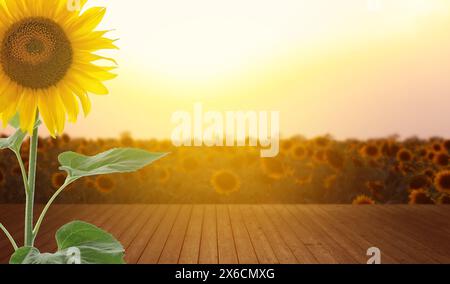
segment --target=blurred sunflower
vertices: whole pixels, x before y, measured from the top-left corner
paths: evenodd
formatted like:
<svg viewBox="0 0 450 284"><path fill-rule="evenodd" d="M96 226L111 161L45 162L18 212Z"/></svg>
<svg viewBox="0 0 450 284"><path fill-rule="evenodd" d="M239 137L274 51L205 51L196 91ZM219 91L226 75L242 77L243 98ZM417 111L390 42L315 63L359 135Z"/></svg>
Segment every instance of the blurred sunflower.
<svg viewBox="0 0 450 284"><path fill-rule="evenodd" d="M438 166L440 167L444 167L448 166L449 162L449 156L447 154L443 153L438 153L440 154L435 155L434 159L434 163Z"/></svg>
<svg viewBox="0 0 450 284"><path fill-rule="evenodd" d="M306 148L302 145L296 145L296 146L292 148L291 152L292 156L295 160L301 160L305 159L308 153Z"/></svg>
<svg viewBox="0 0 450 284"><path fill-rule="evenodd" d="M91 178L87 178L86 180L85 178L84 184L86 188L91 189L95 189L96 187L96 185L95 180L94 180Z"/></svg>
<svg viewBox="0 0 450 284"><path fill-rule="evenodd" d="M76 98L80 101L85 114L89 113L91 106L87 93L104 95L109 92L102 82L114 78L114 74L110 73L113 67L102 66L92 63L98 60L108 60L115 63L113 59L107 58L94 54L97 50L115 49L114 41L103 36L108 32L95 30L105 14L105 8L97 7L91 8L82 13L78 11L72 11L67 8L67 1L61 0L0 0L0 115L5 126L17 112L20 116L20 126L23 131L32 132L36 114L38 110L51 135L55 136L63 133L66 117L71 122L76 122L79 111L79 104ZM80 0L82 9L88 0Z"/></svg>
<svg viewBox="0 0 450 284"><path fill-rule="evenodd" d="M59 189L64 183L66 179L67 175L66 173L61 172L57 172L53 174L51 179L52 185L54 189Z"/></svg>
<svg viewBox="0 0 450 284"><path fill-rule="evenodd" d="M409 189L415 190L416 189L421 189L425 188L429 186L431 182L428 176L426 175L416 175L412 177L411 177L409 181Z"/></svg>
<svg viewBox="0 0 450 284"><path fill-rule="evenodd" d="M292 140L290 139L286 139L288 140L283 140L281 143L281 147L282 151L287 152L291 150L294 144Z"/></svg>
<svg viewBox="0 0 450 284"><path fill-rule="evenodd" d="M374 159L379 158L381 153L379 147L373 144L367 144L369 145L365 145L361 150L361 152L362 156L363 156Z"/></svg>
<svg viewBox="0 0 450 284"><path fill-rule="evenodd" d="M435 175L435 173L433 169L425 169L423 172L424 176L425 175L432 180L434 179Z"/></svg>
<svg viewBox="0 0 450 284"><path fill-rule="evenodd" d="M449 170L445 170L438 173L435 178L435 185L438 191L446 193L450 193L450 172Z"/></svg>
<svg viewBox="0 0 450 284"><path fill-rule="evenodd" d="M325 156L327 161L330 166L338 170L341 170L344 166L345 159L344 155L340 152L336 150L328 149L327 151L326 149Z"/></svg>
<svg viewBox="0 0 450 284"><path fill-rule="evenodd" d="M449 205L450 203L450 195L448 194L443 194L438 198L437 203L443 205Z"/></svg>
<svg viewBox="0 0 450 284"><path fill-rule="evenodd" d="M373 197L381 200L382 198L383 200L383 191L385 190L385 186L383 182L381 181L368 181L367 183L366 181L366 186L370 191L371 192Z"/></svg>
<svg viewBox="0 0 450 284"><path fill-rule="evenodd" d="M286 170L284 165L280 159L274 158L265 158L261 159L261 166L263 171L269 178L274 179L282 179L286 174Z"/></svg>
<svg viewBox="0 0 450 284"><path fill-rule="evenodd" d="M195 158L191 156L189 156L185 158L181 161L181 166L185 171L190 172L188 171L193 171L197 169L198 169L199 165L199 161Z"/></svg>
<svg viewBox="0 0 450 284"><path fill-rule="evenodd" d="M168 168L164 167L162 167L157 169L157 179L160 184L165 184L170 180L171 174Z"/></svg>
<svg viewBox="0 0 450 284"><path fill-rule="evenodd" d="M436 152L438 152L442 151L442 145L439 143L437 142L432 145L432 149Z"/></svg>
<svg viewBox="0 0 450 284"><path fill-rule="evenodd" d="M213 174L213 175L211 179L211 183L216 192L221 194L228 195L239 190L241 185L239 177L233 172L228 170L222 170Z"/></svg>
<svg viewBox="0 0 450 284"><path fill-rule="evenodd" d="M4 184L6 180L5 174L2 167L1 169L0 167L0 186L4 185Z"/></svg>
<svg viewBox="0 0 450 284"><path fill-rule="evenodd" d="M443 144L444 148L446 149L449 154L450 152L450 140L446 140Z"/></svg>
<svg viewBox="0 0 450 284"><path fill-rule="evenodd" d="M375 201L371 198L365 195L359 195L353 200L352 204L355 205L371 205L375 204Z"/></svg>
<svg viewBox="0 0 450 284"><path fill-rule="evenodd" d="M324 181L324 186L326 189L330 189L334 187L333 186L336 184L337 176L338 175L331 175L327 177Z"/></svg>
<svg viewBox="0 0 450 284"><path fill-rule="evenodd" d="M434 204L434 202L430 197L427 191L423 189L416 189L412 191L411 192L409 196L409 204Z"/></svg>
<svg viewBox="0 0 450 284"><path fill-rule="evenodd" d="M111 178L107 176L101 175L102 176L98 176L95 181L95 185L97 190L102 193L109 193L114 189L115 185L115 181Z"/></svg>
<svg viewBox="0 0 450 284"><path fill-rule="evenodd" d="M64 144L66 144L70 143L71 139L71 138L68 134L64 134L61 136L61 140L62 140Z"/></svg>
<svg viewBox="0 0 450 284"><path fill-rule="evenodd" d="M400 162L411 162L413 158L412 152L406 149L401 149L397 154L397 160Z"/></svg>
<svg viewBox="0 0 450 284"><path fill-rule="evenodd" d="M21 173L21 169L19 165L14 165L10 170L10 174L13 176L20 176L22 172Z"/></svg>
<svg viewBox="0 0 450 284"><path fill-rule="evenodd" d="M319 137L315 138L314 143L314 144L320 148L324 148L328 147L331 143L332 142L331 137L325 136L323 137Z"/></svg>
<svg viewBox="0 0 450 284"><path fill-rule="evenodd" d="M326 157L325 150L319 150L314 153L314 160L319 163L323 163L326 162Z"/></svg>

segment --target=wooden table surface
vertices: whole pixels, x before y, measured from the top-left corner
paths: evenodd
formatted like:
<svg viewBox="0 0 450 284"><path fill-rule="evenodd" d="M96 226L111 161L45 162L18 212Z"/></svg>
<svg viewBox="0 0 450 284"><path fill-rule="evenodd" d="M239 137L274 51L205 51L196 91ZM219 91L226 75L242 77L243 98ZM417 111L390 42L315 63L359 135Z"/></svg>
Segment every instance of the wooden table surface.
<svg viewBox="0 0 450 284"><path fill-rule="evenodd" d="M450 206L409 206L405 205L371 206L329 205L55 205L50 211L35 245L43 252L53 252L56 248L54 233L59 227L72 220L83 220L94 224L110 232L119 239L126 249L126 259L127 263L164 264L218 264L241 264L348 263L366 263L369 257L365 254L370 247L380 248L382 255L381 263L450 263ZM23 205L0 205L0 222L4 224L18 240L23 241ZM5 236L0 233L0 263L7 263L12 249Z"/></svg>

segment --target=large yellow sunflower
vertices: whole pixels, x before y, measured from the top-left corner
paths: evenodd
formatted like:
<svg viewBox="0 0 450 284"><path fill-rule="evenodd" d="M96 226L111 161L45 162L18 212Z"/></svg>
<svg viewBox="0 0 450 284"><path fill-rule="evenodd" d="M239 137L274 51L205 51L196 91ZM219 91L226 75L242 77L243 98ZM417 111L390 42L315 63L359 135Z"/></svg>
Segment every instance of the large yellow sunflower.
<svg viewBox="0 0 450 284"><path fill-rule="evenodd" d="M81 11L69 9L68 0L0 0L0 116L5 126L17 112L20 116L20 126L23 131L31 132L33 128L35 117L38 110L51 135L55 136L62 133L67 119L71 122L75 122L79 113L79 100L86 116L89 112L91 107L88 93L103 95L109 92L102 82L116 77L110 72L114 67L95 64L95 62L107 60L115 64L114 60L95 54L98 50L109 49L115 49L114 40L105 37L106 31L97 31L96 28L103 18L105 13L105 7L96 7L82 10L88 0L80 0Z"/></svg>

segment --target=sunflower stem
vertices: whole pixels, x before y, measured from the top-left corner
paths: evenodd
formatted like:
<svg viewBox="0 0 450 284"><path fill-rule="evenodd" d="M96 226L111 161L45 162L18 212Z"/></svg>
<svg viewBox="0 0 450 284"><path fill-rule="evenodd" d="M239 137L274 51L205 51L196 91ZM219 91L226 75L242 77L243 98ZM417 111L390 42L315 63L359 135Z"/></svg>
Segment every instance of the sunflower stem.
<svg viewBox="0 0 450 284"><path fill-rule="evenodd" d="M5 228L3 224L0 223L0 229L3 231L10 242L16 252L18 249L18 247L14 239L7 229Z"/></svg>
<svg viewBox="0 0 450 284"><path fill-rule="evenodd" d="M34 245L33 228L34 201L35 191L36 169L37 158L38 142L38 131L39 127L36 126L30 139L30 152L29 159L28 182L28 188L26 196L25 223L25 228L24 245L31 247ZM37 111L35 122L37 122L39 118L39 114Z"/></svg>
<svg viewBox="0 0 450 284"><path fill-rule="evenodd" d="M29 187L27 175L27 171L26 170L22 159L20 153L20 151L14 151L15 154L18 161L22 176L25 192L25 194L27 194L29 190L28 187Z"/></svg>

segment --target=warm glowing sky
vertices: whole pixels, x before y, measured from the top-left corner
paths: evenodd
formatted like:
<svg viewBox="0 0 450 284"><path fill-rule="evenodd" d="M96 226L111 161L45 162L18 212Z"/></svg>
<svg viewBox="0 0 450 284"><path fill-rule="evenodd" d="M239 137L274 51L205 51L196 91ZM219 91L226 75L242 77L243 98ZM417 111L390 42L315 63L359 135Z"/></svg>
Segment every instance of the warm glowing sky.
<svg viewBox="0 0 450 284"><path fill-rule="evenodd" d="M118 79L109 83L111 95L107 97L93 97L93 114L68 128L69 133L79 136L116 136L123 131L129 131L136 137L168 137L173 127L170 122L171 113L178 110L191 110L194 102L202 102L208 110L280 110L282 123L281 130L285 136L300 133L310 136L329 132L338 138L383 136L396 133L406 136L417 134L421 136L441 135L450 137L450 0L379 0L382 5L379 10L367 8L369 0L131 0L92 0L93 4L108 6L108 12L104 27L116 29L113 34L120 38L118 56L120 66Z"/></svg>

